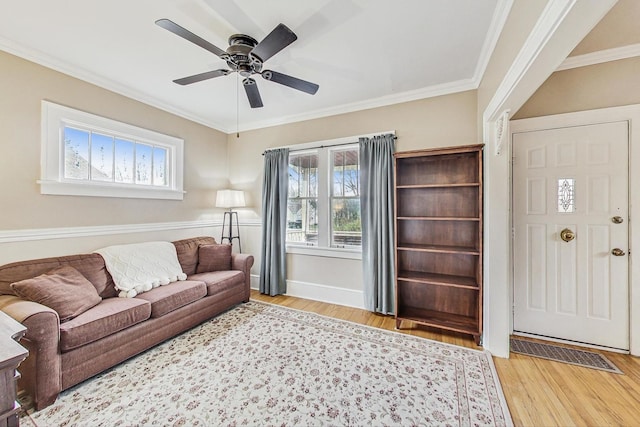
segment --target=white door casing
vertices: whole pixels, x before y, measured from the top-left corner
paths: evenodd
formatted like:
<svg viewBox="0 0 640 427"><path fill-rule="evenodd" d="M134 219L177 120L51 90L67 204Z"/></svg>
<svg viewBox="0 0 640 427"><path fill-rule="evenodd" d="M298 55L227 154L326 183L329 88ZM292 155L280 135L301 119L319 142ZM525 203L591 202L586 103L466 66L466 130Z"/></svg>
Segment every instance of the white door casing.
<svg viewBox="0 0 640 427"><path fill-rule="evenodd" d="M513 329L517 331L626 350L629 346L628 252L629 244L629 196L628 192L629 124L626 120L617 122L513 133L513 190L514 308ZM565 205L559 206L559 183L570 184L573 179L573 205L570 185L564 187ZM575 239L565 242L559 237L565 228L575 233ZM625 255L615 256L611 252L615 247L624 251ZM619 224L611 221L616 215L624 220Z"/></svg>

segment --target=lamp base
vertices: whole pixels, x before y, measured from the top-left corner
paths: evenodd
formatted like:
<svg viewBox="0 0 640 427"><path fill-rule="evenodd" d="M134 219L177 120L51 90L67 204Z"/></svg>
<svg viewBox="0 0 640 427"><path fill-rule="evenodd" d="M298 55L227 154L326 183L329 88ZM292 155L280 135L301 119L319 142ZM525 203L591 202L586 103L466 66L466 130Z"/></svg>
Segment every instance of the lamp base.
<svg viewBox="0 0 640 427"><path fill-rule="evenodd" d="M238 248L240 253L242 252L241 245L240 235L239 230L239 223L238 216L237 212L230 210L224 212L223 224L221 238L221 242L219 243L224 243L225 240L228 240L229 244L233 245L233 240L236 239L238 240ZM234 217L235 217L236 235L234 236L232 232L233 228ZM225 230L227 222L227 216L229 219L228 232L225 237Z"/></svg>

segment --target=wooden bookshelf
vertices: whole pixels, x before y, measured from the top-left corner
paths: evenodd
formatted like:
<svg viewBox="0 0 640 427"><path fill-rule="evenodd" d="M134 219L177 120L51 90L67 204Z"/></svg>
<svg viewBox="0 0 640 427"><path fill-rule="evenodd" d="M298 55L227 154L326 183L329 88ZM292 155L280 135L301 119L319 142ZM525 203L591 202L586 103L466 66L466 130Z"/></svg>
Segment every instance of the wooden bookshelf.
<svg viewBox="0 0 640 427"><path fill-rule="evenodd" d="M470 334L479 345L482 334L482 145L466 146L395 153L396 297L396 327L400 328L404 320L433 327Z"/></svg>

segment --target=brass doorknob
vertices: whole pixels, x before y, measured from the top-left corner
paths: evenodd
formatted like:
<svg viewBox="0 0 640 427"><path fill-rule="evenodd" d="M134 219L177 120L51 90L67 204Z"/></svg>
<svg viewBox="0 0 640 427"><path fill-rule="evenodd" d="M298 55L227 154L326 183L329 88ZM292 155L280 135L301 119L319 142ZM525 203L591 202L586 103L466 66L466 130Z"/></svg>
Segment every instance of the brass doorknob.
<svg viewBox="0 0 640 427"><path fill-rule="evenodd" d="M619 224L623 223L624 219L620 216L616 216L612 217L612 222L615 224Z"/></svg>
<svg viewBox="0 0 640 427"><path fill-rule="evenodd" d="M563 241L568 242L569 242L575 238L575 233L571 230L567 228L565 228L560 232L560 236Z"/></svg>
<svg viewBox="0 0 640 427"><path fill-rule="evenodd" d="M619 248L615 248L610 252L615 256L624 256L626 254L625 251L624 251Z"/></svg>

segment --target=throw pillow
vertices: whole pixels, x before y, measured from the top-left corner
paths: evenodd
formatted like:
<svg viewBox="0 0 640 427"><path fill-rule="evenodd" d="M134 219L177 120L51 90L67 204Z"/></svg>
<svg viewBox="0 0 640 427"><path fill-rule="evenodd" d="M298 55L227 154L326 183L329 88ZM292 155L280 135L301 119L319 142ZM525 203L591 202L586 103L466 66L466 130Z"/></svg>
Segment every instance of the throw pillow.
<svg viewBox="0 0 640 427"><path fill-rule="evenodd" d="M200 245L198 251L198 265L195 273L202 273L206 272L230 270L231 268L231 258L232 246L227 244L212 244L208 245Z"/></svg>
<svg viewBox="0 0 640 427"><path fill-rule="evenodd" d="M100 303L102 299L94 287L78 270L66 264L49 272L36 277L12 283L11 287L15 294L25 299L42 304L54 310L58 313L61 322L68 321Z"/></svg>

